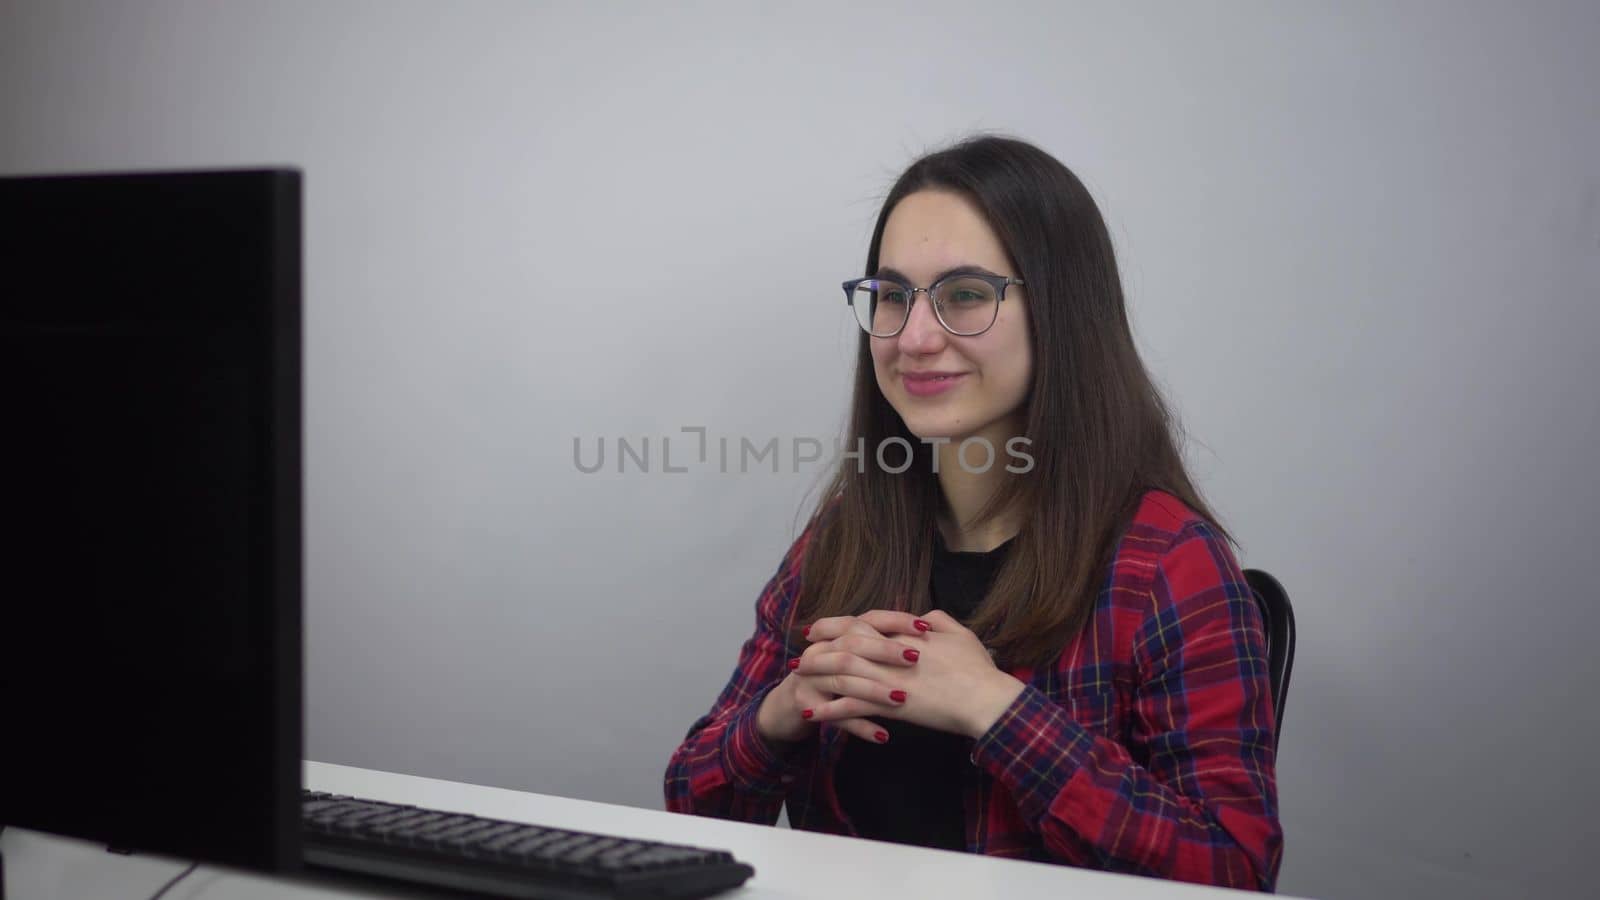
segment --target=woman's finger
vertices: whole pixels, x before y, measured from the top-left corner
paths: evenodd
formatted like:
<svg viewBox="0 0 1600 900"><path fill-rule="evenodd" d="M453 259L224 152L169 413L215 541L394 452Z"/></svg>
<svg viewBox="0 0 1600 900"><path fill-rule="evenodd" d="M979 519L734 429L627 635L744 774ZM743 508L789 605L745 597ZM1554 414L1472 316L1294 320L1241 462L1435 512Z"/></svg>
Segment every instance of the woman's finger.
<svg viewBox="0 0 1600 900"><path fill-rule="evenodd" d="M958 620L944 611L936 609L925 614L922 619L931 626L929 630L939 633L955 633L969 631L966 627Z"/></svg>
<svg viewBox="0 0 1600 900"><path fill-rule="evenodd" d="M884 726L865 718L851 718L834 721L832 724L857 738L876 744L883 744L888 742L890 738L889 730Z"/></svg>
<svg viewBox="0 0 1600 900"><path fill-rule="evenodd" d="M896 635L921 635L935 628L930 618L934 612L920 617L907 612L878 609L866 612L855 618L885 636ZM953 622L948 615L934 611Z"/></svg>
<svg viewBox="0 0 1600 900"><path fill-rule="evenodd" d="M926 644L925 639L907 637L897 640L881 637L874 631L870 635L852 632L830 642L829 646L835 651L848 653L869 661L897 667L908 667L915 664L920 657L921 650L911 642Z"/></svg>
<svg viewBox="0 0 1600 900"><path fill-rule="evenodd" d="M856 737L873 743L882 744L887 743L890 738L889 732L885 727L865 718L854 718L837 722L836 725Z"/></svg>
<svg viewBox="0 0 1600 900"><path fill-rule="evenodd" d="M888 728L864 717L871 715L882 715L888 711L882 706L851 697L833 697L825 695L805 683L808 679L798 679L795 695L802 719L817 725L826 721L861 739L877 743L886 743L889 738Z"/></svg>
<svg viewBox="0 0 1600 900"><path fill-rule="evenodd" d="M932 630L950 630L935 624L941 615L944 622L960 628L959 623L947 614L937 610L921 617L905 612L878 609L866 612L859 616L843 616L822 618L802 629L803 636L813 643L836 639L850 633L873 634L880 636L904 635L909 636L920 636Z"/></svg>
<svg viewBox="0 0 1600 900"><path fill-rule="evenodd" d="M877 663L840 647L836 640L820 644L815 644L805 650L802 655L790 663L790 669L804 676L831 675L853 675L867 679L882 678L885 673Z"/></svg>
<svg viewBox="0 0 1600 900"><path fill-rule="evenodd" d="M889 708L899 707L908 700L907 692L875 680L858 676L833 674L807 675L800 673L803 680L810 682L809 686L815 691L835 697L847 697L874 703Z"/></svg>
<svg viewBox="0 0 1600 900"><path fill-rule="evenodd" d="M810 707L813 711L812 720L817 721L841 722L846 719L886 716L892 717L895 711L891 707L900 705L891 703L876 703L848 696L824 697L822 701Z"/></svg>
<svg viewBox="0 0 1600 900"><path fill-rule="evenodd" d="M816 722L817 710L834 698L823 694L812 686L809 679L797 677L794 693L795 703L801 718L808 721Z"/></svg>
<svg viewBox="0 0 1600 900"><path fill-rule="evenodd" d="M854 629L864 631L872 631L871 626L867 625L854 616L839 616L820 619L803 629L801 634L812 643L832 640L849 633Z"/></svg>

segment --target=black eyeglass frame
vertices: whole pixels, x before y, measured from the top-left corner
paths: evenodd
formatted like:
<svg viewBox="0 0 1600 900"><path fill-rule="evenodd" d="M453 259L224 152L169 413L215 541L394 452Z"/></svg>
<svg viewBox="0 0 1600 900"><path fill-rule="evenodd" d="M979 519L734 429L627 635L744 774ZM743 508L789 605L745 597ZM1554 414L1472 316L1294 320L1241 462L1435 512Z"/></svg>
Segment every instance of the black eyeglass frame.
<svg viewBox="0 0 1600 900"><path fill-rule="evenodd" d="M988 331L998 319L999 304L1006 299L1006 287L1012 285L1025 286L1024 280L1008 276L982 273L955 273L942 278L926 288L914 287L893 279L870 277L854 279L843 282L847 305L854 309L855 291L866 282L880 282L896 285L906 289L912 296L906 308L905 319L898 328L887 334L876 334L862 324L860 316L856 315L857 324L871 337L886 338L898 336L908 322L918 293L928 294L936 319L947 332L955 336L966 337L978 336ZM995 314L984 328L975 332L961 332L954 329L944 320L939 304L933 301L933 294L942 284L958 279L976 279L988 283L996 292Z"/></svg>

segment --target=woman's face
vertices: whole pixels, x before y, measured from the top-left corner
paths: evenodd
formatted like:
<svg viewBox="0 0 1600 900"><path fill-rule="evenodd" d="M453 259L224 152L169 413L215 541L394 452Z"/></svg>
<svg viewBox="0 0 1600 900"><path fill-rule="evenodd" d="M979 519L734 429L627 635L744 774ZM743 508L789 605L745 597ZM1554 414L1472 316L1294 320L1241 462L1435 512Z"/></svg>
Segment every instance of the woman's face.
<svg viewBox="0 0 1600 900"><path fill-rule="evenodd" d="M1008 286L993 326L976 336L954 336L939 323L926 293L917 293L904 329L891 338L869 337L877 383L884 396L918 438L950 438L955 445L970 436L987 437L997 454L1003 454L1005 439L1022 433L1021 405L1031 382L1031 355L1023 286ZM1007 253L977 208L961 194L926 189L906 196L892 210L881 238L877 276L895 278L917 288L928 288L948 270L972 265L1001 276L1021 277L1011 266ZM954 374L954 383L936 392L916 391L915 376L933 372Z"/></svg>

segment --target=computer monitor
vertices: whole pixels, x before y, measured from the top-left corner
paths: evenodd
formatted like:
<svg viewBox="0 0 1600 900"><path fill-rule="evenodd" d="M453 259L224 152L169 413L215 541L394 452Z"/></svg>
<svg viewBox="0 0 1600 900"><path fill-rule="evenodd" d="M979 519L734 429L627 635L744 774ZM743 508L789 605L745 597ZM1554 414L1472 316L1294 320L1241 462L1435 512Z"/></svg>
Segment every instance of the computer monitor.
<svg viewBox="0 0 1600 900"><path fill-rule="evenodd" d="M229 170L0 178L0 595L0 676L6 702L0 753L0 822L144 851L269 872L298 868L301 758L301 176L294 170Z"/></svg>

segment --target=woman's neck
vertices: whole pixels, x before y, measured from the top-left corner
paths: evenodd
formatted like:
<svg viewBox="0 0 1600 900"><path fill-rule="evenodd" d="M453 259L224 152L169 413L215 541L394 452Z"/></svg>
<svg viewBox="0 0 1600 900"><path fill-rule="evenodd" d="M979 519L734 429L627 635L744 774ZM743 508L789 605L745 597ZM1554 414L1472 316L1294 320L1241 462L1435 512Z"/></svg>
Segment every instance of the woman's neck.
<svg viewBox="0 0 1600 900"><path fill-rule="evenodd" d="M1020 529L1014 524L992 521L979 528L962 530L958 529L942 515L939 520L939 526L947 549L954 552L988 552L994 550L1015 536Z"/></svg>
<svg viewBox="0 0 1600 900"><path fill-rule="evenodd" d="M969 447L965 462L958 456L961 440L955 440L939 446L940 462L938 478L946 504L937 521L948 549L963 552L992 550L1017 534L1021 525L1020 518L1008 511L980 525L975 524L976 515L1014 474L1007 471L1006 467L1016 462L1006 454L1005 443L1011 429L991 428L996 434L983 433L977 436L987 439L995 451L994 458L986 471L977 471L987 457L987 452L979 443Z"/></svg>

